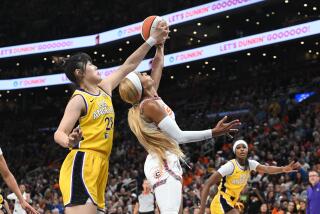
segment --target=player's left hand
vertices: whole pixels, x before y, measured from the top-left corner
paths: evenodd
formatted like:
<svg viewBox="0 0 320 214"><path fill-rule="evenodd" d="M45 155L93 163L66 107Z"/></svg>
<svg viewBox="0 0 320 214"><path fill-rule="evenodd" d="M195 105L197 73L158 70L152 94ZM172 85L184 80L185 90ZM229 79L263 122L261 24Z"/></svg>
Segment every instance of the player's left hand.
<svg viewBox="0 0 320 214"><path fill-rule="evenodd" d="M301 166L302 165L298 162L296 162L292 161L290 164L284 167L283 168L283 172L285 173L296 172L298 168L299 169Z"/></svg>
<svg viewBox="0 0 320 214"><path fill-rule="evenodd" d="M233 133L238 132L237 126L241 125L241 122L237 119L232 121L228 123L225 123L228 118L226 115L225 117L221 119L218 123L215 128L212 129L212 132L214 137L219 136L226 134Z"/></svg>
<svg viewBox="0 0 320 214"><path fill-rule="evenodd" d="M22 208L26 210L28 214L39 214L39 212L38 212L29 204L28 204L24 199L21 203Z"/></svg>

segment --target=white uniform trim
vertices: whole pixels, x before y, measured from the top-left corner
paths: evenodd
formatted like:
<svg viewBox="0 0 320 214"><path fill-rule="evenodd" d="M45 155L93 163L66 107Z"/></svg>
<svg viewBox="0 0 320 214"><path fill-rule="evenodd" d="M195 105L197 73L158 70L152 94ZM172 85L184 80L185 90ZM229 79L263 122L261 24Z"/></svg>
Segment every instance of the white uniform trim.
<svg viewBox="0 0 320 214"><path fill-rule="evenodd" d="M218 171L222 176L223 177L228 176L232 174L234 170L234 166L232 162L230 161L228 161L228 162L219 168ZM256 168L260 163L254 160L248 160L249 164L250 171L256 171ZM236 161L239 167L239 168L244 169L240 164Z"/></svg>

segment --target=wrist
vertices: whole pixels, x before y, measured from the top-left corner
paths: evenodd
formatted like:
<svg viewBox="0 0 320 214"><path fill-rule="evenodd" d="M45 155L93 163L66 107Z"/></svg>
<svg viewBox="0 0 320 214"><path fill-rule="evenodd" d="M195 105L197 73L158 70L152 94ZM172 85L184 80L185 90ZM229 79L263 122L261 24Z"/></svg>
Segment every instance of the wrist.
<svg viewBox="0 0 320 214"><path fill-rule="evenodd" d="M212 138L216 136L217 134L215 129L213 128L212 130L211 128Z"/></svg>
<svg viewBox="0 0 320 214"><path fill-rule="evenodd" d="M146 42L150 47L154 47L152 46L156 45L157 42L156 39L151 36L146 40Z"/></svg>
<svg viewBox="0 0 320 214"><path fill-rule="evenodd" d="M23 203L24 199L22 196L19 196L18 199L20 202L21 203Z"/></svg>
<svg viewBox="0 0 320 214"><path fill-rule="evenodd" d="M63 145L65 148L69 148L70 147L69 140L70 139L66 139L63 144Z"/></svg>
<svg viewBox="0 0 320 214"><path fill-rule="evenodd" d="M281 172L284 173L285 171L285 167L283 165L281 168Z"/></svg>

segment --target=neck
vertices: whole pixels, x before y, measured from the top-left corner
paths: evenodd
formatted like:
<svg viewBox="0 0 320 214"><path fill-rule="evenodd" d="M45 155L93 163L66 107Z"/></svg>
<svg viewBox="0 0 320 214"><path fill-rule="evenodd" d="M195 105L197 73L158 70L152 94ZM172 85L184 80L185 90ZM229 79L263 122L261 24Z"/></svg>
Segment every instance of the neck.
<svg viewBox="0 0 320 214"><path fill-rule="evenodd" d="M244 166L246 162L246 159L244 159L236 158L237 162L241 165Z"/></svg>
<svg viewBox="0 0 320 214"><path fill-rule="evenodd" d="M81 88L88 92L92 94L98 94L98 90L96 85L94 85L87 83L81 83L80 86Z"/></svg>
<svg viewBox="0 0 320 214"><path fill-rule="evenodd" d="M153 86L152 88L148 89L144 89L144 94L143 98L150 98L157 97L158 96L157 92Z"/></svg>
<svg viewBox="0 0 320 214"><path fill-rule="evenodd" d="M149 194L150 191L148 190L143 190L143 192L141 193L145 194Z"/></svg>

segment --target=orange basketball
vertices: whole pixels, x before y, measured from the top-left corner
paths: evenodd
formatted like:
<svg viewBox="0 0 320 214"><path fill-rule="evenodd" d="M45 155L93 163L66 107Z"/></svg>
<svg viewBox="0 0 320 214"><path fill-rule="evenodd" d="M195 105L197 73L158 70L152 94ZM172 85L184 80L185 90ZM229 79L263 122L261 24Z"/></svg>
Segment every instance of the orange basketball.
<svg viewBox="0 0 320 214"><path fill-rule="evenodd" d="M141 35L144 40L147 40L152 33L155 29L157 25L162 19L160 16L153 15L146 18L143 22L141 31Z"/></svg>

